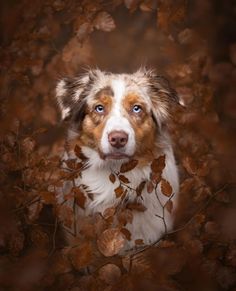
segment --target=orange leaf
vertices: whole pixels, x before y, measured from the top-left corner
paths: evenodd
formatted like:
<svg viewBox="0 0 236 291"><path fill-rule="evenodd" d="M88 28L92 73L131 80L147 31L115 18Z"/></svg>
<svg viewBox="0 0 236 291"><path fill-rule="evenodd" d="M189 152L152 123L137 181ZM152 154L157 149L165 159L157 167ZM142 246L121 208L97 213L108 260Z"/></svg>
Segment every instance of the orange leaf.
<svg viewBox="0 0 236 291"><path fill-rule="evenodd" d="M184 167L190 175L195 175L197 171L197 165L193 159L190 157L188 156L184 158L183 161L183 165Z"/></svg>
<svg viewBox="0 0 236 291"><path fill-rule="evenodd" d="M163 155L159 157L158 158L153 160L151 164L151 169L153 173L161 173L165 167L165 155Z"/></svg>
<svg viewBox="0 0 236 291"><path fill-rule="evenodd" d="M119 175L119 180L122 182L127 184L131 182L129 180L126 176L122 175Z"/></svg>
<svg viewBox="0 0 236 291"><path fill-rule="evenodd" d="M135 245L143 245L144 243L142 239L136 239L135 241Z"/></svg>
<svg viewBox="0 0 236 291"><path fill-rule="evenodd" d="M131 210L135 210L141 212L147 211L145 210L147 209L143 204L135 202L134 202L132 203L128 203L126 207Z"/></svg>
<svg viewBox="0 0 236 291"><path fill-rule="evenodd" d="M70 258L73 265L76 270L81 270L81 268L83 268L89 265L91 261L92 257L92 248L91 243L89 243L88 241L82 243L77 247L76 248L72 248L72 250L70 254Z"/></svg>
<svg viewBox="0 0 236 291"><path fill-rule="evenodd" d="M109 176L109 180L113 183L115 183L116 179L116 177L112 172Z"/></svg>
<svg viewBox="0 0 236 291"><path fill-rule="evenodd" d="M136 167L138 163L138 161L136 160L131 160L127 162L122 164L120 170L121 173L124 173L130 171Z"/></svg>
<svg viewBox="0 0 236 291"><path fill-rule="evenodd" d="M43 203L46 204L54 204L55 202L55 193L47 191L43 191L38 194L41 196L42 200Z"/></svg>
<svg viewBox="0 0 236 291"><path fill-rule="evenodd" d="M126 239L130 241L131 239L131 234L129 230L125 228L121 228L121 232L123 233L126 238Z"/></svg>
<svg viewBox="0 0 236 291"><path fill-rule="evenodd" d="M163 194L168 197L170 197L172 193L172 191L173 191L171 186L169 182L167 180L163 179L161 181L161 190L162 194Z"/></svg>
<svg viewBox="0 0 236 291"><path fill-rule="evenodd" d="M116 208L114 207L110 207L106 209L105 210L103 213L104 220L105 219L109 219L107 218L113 217L116 211Z"/></svg>
<svg viewBox="0 0 236 291"><path fill-rule="evenodd" d="M120 225L126 225L128 223L132 223L133 219L133 214L131 210L129 209L123 209L122 211L118 213L117 217Z"/></svg>
<svg viewBox="0 0 236 291"><path fill-rule="evenodd" d="M148 181L147 186L147 191L148 193L152 193L154 189L154 186L152 182L150 181Z"/></svg>
<svg viewBox="0 0 236 291"><path fill-rule="evenodd" d="M112 256L118 254L121 249L123 248L125 241L124 237L118 228L112 228L110 229L106 229L99 237L97 241L97 245L99 250L103 255L107 257Z"/></svg>
<svg viewBox="0 0 236 291"><path fill-rule="evenodd" d="M74 192L74 196L76 200L76 204L83 209L85 208L85 204L86 200L87 199L85 195L81 190L79 187L75 187L71 190Z"/></svg>
<svg viewBox="0 0 236 291"><path fill-rule="evenodd" d="M136 189L136 192L138 196L142 196L141 195L146 183L146 181L142 181Z"/></svg>
<svg viewBox="0 0 236 291"><path fill-rule="evenodd" d="M113 285L117 283L119 280L121 276L121 272L120 268L117 265L111 264L110 263L103 266L99 269L99 278L104 281L109 285Z"/></svg>
<svg viewBox="0 0 236 291"><path fill-rule="evenodd" d="M124 192L124 190L122 186L117 187L115 190L114 189L117 198L121 197Z"/></svg>
<svg viewBox="0 0 236 291"><path fill-rule="evenodd" d="M167 201L167 203L165 205L165 207L169 213L172 213L173 207L173 202L171 200Z"/></svg>

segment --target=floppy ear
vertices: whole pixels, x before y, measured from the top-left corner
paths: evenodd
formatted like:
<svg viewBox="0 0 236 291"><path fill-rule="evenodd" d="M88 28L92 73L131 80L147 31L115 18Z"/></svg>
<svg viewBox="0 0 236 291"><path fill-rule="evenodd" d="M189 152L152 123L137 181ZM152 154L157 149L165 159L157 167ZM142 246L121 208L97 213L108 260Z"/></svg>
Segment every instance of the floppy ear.
<svg viewBox="0 0 236 291"><path fill-rule="evenodd" d="M68 120L72 116L72 112L75 106L83 99L82 94L90 80L90 75L88 74L84 74L83 76L76 78L64 78L59 81L56 87L56 97L59 107L61 111L61 116L62 120Z"/></svg>
<svg viewBox="0 0 236 291"><path fill-rule="evenodd" d="M170 109L173 104L180 104L180 101L177 93L171 86L169 82L165 77L157 75L155 71L151 70L145 70L144 68L144 74L147 78L150 91L150 97L152 102L153 108L153 114L155 118L159 125L166 119L169 117L170 113Z"/></svg>

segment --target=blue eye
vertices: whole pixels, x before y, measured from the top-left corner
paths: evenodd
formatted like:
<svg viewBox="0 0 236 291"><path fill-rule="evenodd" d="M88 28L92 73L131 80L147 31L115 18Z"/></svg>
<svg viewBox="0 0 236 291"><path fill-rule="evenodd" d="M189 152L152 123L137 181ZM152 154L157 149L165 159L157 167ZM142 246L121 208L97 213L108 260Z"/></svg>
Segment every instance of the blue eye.
<svg viewBox="0 0 236 291"><path fill-rule="evenodd" d="M95 107L95 111L99 113L104 113L104 106L102 105L98 105Z"/></svg>
<svg viewBox="0 0 236 291"><path fill-rule="evenodd" d="M135 113L139 113L143 110L142 109L140 105L134 105L132 109L133 112Z"/></svg>

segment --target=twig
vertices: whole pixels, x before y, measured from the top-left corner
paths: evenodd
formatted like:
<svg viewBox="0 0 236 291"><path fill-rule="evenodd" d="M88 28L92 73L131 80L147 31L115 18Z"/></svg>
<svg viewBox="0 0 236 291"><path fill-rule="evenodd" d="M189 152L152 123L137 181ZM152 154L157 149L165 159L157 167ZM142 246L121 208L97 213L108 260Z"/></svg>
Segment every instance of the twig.
<svg viewBox="0 0 236 291"><path fill-rule="evenodd" d="M50 251L49 256L50 256L54 253L56 245L56 235L58 224L58 220L56 216L55 220L54 229L52 240L52 250Z"/></svg>

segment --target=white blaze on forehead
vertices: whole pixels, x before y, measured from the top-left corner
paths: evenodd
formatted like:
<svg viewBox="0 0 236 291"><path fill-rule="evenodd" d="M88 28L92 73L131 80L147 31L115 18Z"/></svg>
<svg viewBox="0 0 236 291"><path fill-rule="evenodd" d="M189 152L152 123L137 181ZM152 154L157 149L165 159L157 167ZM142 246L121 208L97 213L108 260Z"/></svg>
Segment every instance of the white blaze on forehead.
<svg viewBox="0 0 236 291"><path fill-rule="evenodd" d="M101 148L104 154L107 154L115 150L111 146L108 140L108 135L113 131L125 131L128 135L128 141L126 145L122 151L128 155L133 155L135 151L135 134L133 129L128 119L124 115L124 110L122 102L126 92L126 85L124 79L120 76L111 81L111 87L113 91L112 104L112 108L110 114L110 116L107 121L102 135L101 142Z"/></svg>

